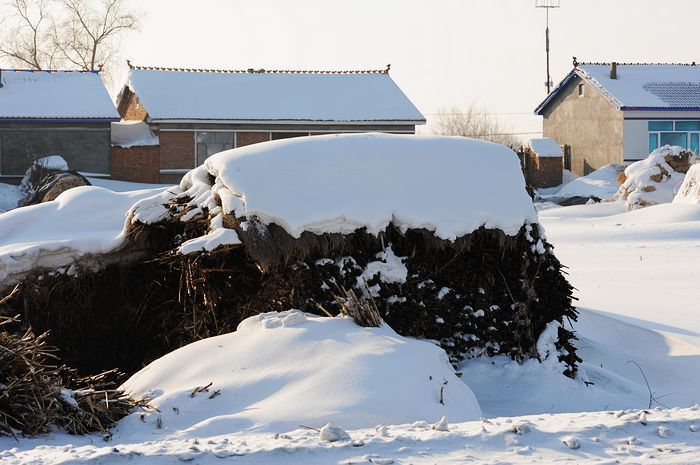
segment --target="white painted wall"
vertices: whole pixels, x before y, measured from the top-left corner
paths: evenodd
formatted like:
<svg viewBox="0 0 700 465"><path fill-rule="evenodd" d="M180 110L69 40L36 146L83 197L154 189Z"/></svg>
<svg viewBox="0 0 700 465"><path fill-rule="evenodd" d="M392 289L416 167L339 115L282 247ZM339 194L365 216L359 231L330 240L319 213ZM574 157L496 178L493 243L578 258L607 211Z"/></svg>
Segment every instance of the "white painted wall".
<svg viewBox="0 0 700 465"><path fill-rule="evenodd" d="M625 119L623 122L623 156L624 160L637 160L645 158L648 154L648 120L633 120Z"/></svg>

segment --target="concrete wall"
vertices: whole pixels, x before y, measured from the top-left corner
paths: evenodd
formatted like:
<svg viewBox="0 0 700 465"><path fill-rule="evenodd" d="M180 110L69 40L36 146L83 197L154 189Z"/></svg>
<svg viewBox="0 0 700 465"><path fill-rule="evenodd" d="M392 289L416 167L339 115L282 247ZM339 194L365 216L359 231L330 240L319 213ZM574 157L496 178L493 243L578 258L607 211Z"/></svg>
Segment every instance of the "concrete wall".
<svg viewBox="0 0 700 465"><path fill-rule="evenodd" d="M9 123L0 125L0 175L23 175L33 160L50 155L60 155L66 160L71 168L80 171L98 173L110 173L110 128L109 123L99 123L79 125L40 123Z"/></svg>
<svg viewBox="0 0 700 465"><path fill-rule="evenodd" d="M543 116L543 136L555 139L560 145L571 145L572 171L579 175L584 175L609 163L623 163L623 113L618 110L594 88L584 82L584 95L579 97L578 86L582 81L576 76L548 106Z"/></svg>

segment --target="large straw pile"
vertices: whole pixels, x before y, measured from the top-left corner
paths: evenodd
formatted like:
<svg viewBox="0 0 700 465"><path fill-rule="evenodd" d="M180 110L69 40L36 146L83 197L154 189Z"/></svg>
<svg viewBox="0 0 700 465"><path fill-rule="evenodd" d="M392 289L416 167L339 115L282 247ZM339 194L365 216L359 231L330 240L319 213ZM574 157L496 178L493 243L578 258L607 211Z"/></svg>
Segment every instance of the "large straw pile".
<svg viewBox="0 0 700 465"><path fill-rule="evenodd" d="M57 364L56 349L48 344L46 333L36 336L29 330L17 333L18 318L0 317L0 434L15 436L19 434L31 436L50 432L52 426L57 426L73 434L96 432L106 433L113 424L137 406L145 406L145 402L132 399L117 389L119 376L115 370L88 377L78 377L73 369Z"/></svg>

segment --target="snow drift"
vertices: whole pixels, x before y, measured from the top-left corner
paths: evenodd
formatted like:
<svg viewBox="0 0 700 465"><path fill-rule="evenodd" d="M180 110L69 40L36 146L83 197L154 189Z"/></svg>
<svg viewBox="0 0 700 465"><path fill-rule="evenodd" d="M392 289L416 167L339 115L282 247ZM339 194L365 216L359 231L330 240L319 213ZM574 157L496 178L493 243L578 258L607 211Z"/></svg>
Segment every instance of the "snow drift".
<svg viewBox="0 0 700 465"><path fill-rule="evenodd" d="M673 200L673 203L687 203L696 204L700 203L700 163L690 167L690 168L687 172L683 182Z"/></svg>
<svg viewBox="0 0 700 465"><path fill-rule="evenodd" d="M156 360L129 379L121 388L135 397L151 397L150 404L160 411L147 414L143 421L139 412L121 422L120 430L128 431L155 430L160 423L164 432L183 432L191 436L228 434L244 430L287 431L302 425L319 428L329 421L343 428L372 427L376 425L397 424L423 420L435 422L445 415L451 421L477 420L481 414L473 393L454 373L444 352L433 344L401 337L388 327L361 328L348 318L321 318L294 310L277 313L266 313L244 320L235 332L196 342ZM206 387L195 392L196 387Z"/></svg>

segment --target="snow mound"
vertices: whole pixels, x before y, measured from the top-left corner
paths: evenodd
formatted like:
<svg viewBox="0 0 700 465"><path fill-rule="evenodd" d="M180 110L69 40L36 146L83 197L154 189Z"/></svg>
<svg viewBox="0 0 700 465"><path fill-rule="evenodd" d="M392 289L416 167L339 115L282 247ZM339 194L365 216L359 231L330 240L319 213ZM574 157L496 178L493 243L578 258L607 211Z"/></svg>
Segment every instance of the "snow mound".
<svg viewBox="0 0 700 465"><path fill-rule="evenodd" d="M351 319L317 317L294 310L284 312L262 314L244 320L235 332L199 341L177 350L155 361L130 378L122 387L130 394L152 398L151 404L160 411L146 414L135 413L121 421L119 428L122 434L152 432L160 425L164 433L181 432L195 436L232 433L248 429L286 431L303 425L320 429L325 424L330 423L341 428L355 428L386 424L408 423L418 419L434 422L445 416L457 422L478 419L481 415L479 406L472 392L463 381L456 377L444 351L431 343L401 337L386 325L379 328L360 328Z"/></svg>
<svg viewBox="0 0 700 465"><path fill-rule="evenodd" d="M700 164L691 166L686 175L683 182L673 200L673 203L687 203L696 204L700 203Z"/></svg>
<svg viewBox="0 0 700 465"><path fill-rule="evenodd" d="M666 145L655 150L646 158L629 165L624 172L626 179L615 195L614 200L625 200L627 205L630 210L673 201L677 190L684 179L688 165L694 163L697 157L685 151L682 147Z"/></svg>
<svg viewBox="0 0 700 465"><path fill-rule="evenodd" d="M363 227L373 234L383 231L391 222L402 230L424 228L434 232L439 238L451 240L470 233L482 226L502 230L509 235L516 235L523 225L536 222L536 213L527 193L517 157L511 150L496 144L460 137L397 135L372 133L304 137L257 144L218 153L207 159L204 164L185 175L176 196L191 198L192 209L215 209L218 198L225 214L233 213L237 217L256 218L266 224L276 223L297 239L303 232L348 234ZM168 199L167 195L141 202L133 207L132 222L154 223L166 217Z"/></svg>
<svg viewBox="0 0 700 465"><path fill-rule="evenodd" d="M121 232L126 212L132 204L142 198L152 196L155 190L143 190L120 193L93 186L85 186L71 189L61 194L53 201L16 209L0 214L0 289L9 286L19 281L30 270L44 268L52 270L72 264L76 258L90 254L106 253L122 243Z"/></svg>
<svg viewBox="0 0 700 465"><path fill-rule="evenodd" d="M585 176L576 178L563 185L555 195L557 197L568 198L577 196L586 197L594 196L603 199L609 199L613 197L619 188L617 177L622 170L621 165L609 164L600 168Z"/></svg>

